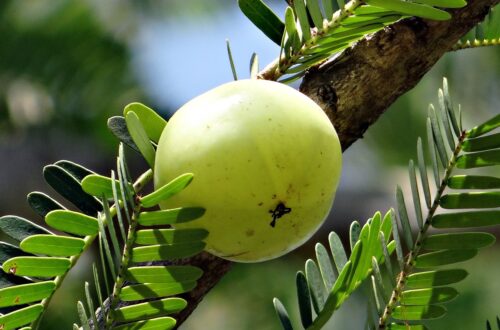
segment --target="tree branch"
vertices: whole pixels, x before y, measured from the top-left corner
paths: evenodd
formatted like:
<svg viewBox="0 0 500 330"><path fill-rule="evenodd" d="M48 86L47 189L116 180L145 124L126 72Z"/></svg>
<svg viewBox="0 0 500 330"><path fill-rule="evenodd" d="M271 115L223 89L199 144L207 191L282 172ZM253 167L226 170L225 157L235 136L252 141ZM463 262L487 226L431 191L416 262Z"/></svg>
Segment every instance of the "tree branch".
<svg viewBox="0 0 500 330"><path fill-rule="evenodd" d="M335 126L344 150L361 137L368 127L400 96L415 86L422 77L463 35L484 18L490 8L500 0L469 0L468 6L452 11L452 20L439 22L411 18L400 21L369 37L360 41L337 57L308 72L299 89L321 106ZM177 315L177 327L182 324L203 298L230 268L231 262L212 256L207 253L203 253L184 262L203 268L204 273L196 289L184 296L188 302L188 307Z"/></svg>

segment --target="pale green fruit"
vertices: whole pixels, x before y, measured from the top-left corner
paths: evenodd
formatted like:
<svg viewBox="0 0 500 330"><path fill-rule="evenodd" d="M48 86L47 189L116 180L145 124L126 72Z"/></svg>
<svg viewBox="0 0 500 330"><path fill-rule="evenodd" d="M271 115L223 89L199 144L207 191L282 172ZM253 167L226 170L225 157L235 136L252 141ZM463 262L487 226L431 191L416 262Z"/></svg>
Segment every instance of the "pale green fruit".
<svg viewBox="0 0 500 330"><path fill-rule="evenodd" d="M194 174L194 179L190 186L161 205L162 208L197 206L206 208L206 214L197 221L176 225L176 228L204 228L209 231L206 250L218 256L232 261L249 262L263 261L283 255L304 243L319 227L329 213L338 183L341 169L341 147L335 130L328 118L318 105L295 89L279 83L261 80L242 80L225 84L195 98L179 109L170 120L163 132L158 145L155 168L155 188L160 187L180 174L190 172Z"/></svg>

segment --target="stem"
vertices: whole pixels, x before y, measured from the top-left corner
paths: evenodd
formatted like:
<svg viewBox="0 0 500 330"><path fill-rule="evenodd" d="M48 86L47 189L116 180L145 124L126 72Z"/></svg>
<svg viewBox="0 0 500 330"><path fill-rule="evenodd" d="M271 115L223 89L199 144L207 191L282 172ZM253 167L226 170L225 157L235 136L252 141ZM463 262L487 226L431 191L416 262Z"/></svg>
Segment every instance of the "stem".
<svg viewBox="0 0 500 330"><path fill-rule="evenodd" d="M124 274L128 267L133 244L135 243L136 234L136 230L138 223L137 218L139 214L141 206L137 202L134 208L129 227L127 235L127 240L123 249L122 258L119 271L114 285L112 294L110 298L109 304L110 306L106 320L106 329L111 329L114 319L113 311L117 306L119 300L118 298L121 292L125 279Z"/></svg>
<svg viewBox="0 0 500 330"><path fill-rule="evenodd" d="M412 273L415 263L415 259L418 255L422 247L422 243L428 233L428 230L431 225L432 219L436 211L439 206L439 202L446 188L448 179L452 173L458 156L461 150L463 141L466 137L466 133L462 132L461 136L460 136L452 156L445 170L445 174L438 189L432 205L428 212L425 222L422 228L419 232L413 248L406 257L406 260L403 268L397 277L396 286L392 292L390 299L379 321L379 329L386 329L390 316L395 308L396 308L408 277Z"/></svg>
<svg viewBox="0 0 500 330"><path fill-rule="evenodd" d="M320 40L332 30L340 26L341 21L347 17L353 14L354 10L364 2L357 0L352 0L341 10L336 11L333 15L331 20L324 23L323 27L313 34L312 39L307 40L297 52L288 59L283 56L277 58L261 71L258 75L258 79L272 80L276 80L284 74L291 66L295 64L297 60L304 56L306 51L317 45L317 42Z"/></svg>
<svg viewBox="0 0 500 330"><path fill-rule="evenodd" d="M67 272L62 275L58 276L54 279L55 287L51 294L46 298L41 301L43 309L37 319L32 322L31 328L35 330L38 329L39 325L54 294L61 285L64 280L66 276L73 267L78 261L80 257L92 244L95 239L98 235L94 235L90 236L86 236L84 239L85 244L80 254L73 256L69 258L70 262L70 266ZM139 192L153 177L153 171L150 169L140 176L133 185L135 192ZM110 213L111 217L115 216L117 211L117 207L123 207L122 203L118 204L114 204L110 209ZM105 219L105 215L102 215L104 221Z"/></svg>
<svg viewBox="0 0 500 330"><path fill-rule="evenodd" d="M480 40L476 39L472 41L468 40L466 42L462 42L460 41L456 44L455 44L451 50L454 51L472 48L477 48L491 46L498 46L500 43L500 38L496 38L498 39L486 39Z"/></svg>

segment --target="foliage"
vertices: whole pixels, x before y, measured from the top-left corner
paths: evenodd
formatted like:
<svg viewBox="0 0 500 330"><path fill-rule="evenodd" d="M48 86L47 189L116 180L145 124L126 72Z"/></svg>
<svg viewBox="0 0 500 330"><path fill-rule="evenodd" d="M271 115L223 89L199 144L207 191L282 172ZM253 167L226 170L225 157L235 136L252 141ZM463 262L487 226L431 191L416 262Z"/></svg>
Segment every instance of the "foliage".
<svg viewBox="0 0 500 330"><path fill-rule="evenodd" d="M302 324L305 329L319 329L353 290L349 290L353 282L360 284L370 278L369 311L367 323L369 329L426 329L422 321L442 317L447 311L442 305L458 296L457 290L449 286L462 280L468 275L464 269L442 269L438 267L468 260L477 255L478 250L494 243L496 237L486 232L448 232L452 229L500 225L500 211L494 209L500 207L499 191L491 190L500 188L500 178L476 174L478 168L500 165L500 134L493 132L500 127L500 115L467 131L461 128L461 114L456 115L448 90L447 80L444 78L443 89L439 90L439 105L437 113L431 103L427 123L427 139L428 155L425 156L421 138L417 143L417 162L409 161L409 174L415 220L418 233L416 238L412 231L402 187L397 186L396 193L398 222L394 211L389 212L380 225L381 217L379 213L367 221L360 234L358 242L353 246L350 258L351 264L343 262L337 255L345 255L341 245L332 240L337 234L330 233L330 243L334 264L329 258L324 247L319 243L315 249L320 271L312 259L306 262L306 277L301 271L297 275L297 288ZM291 323L283 306L275 299L275 307L284 329L291 329ZM391 260L391 244L387 245L391 228L396 252L395 261ZM431 165L435 188L431 194L427 163ZM356 250L357 246L368 247L365 257ZM357 237L356 228L360 226L355 222L351 227L351 236ZM420 190L423 195L427 216L423 216ZM310 307L312 303L317 316L313 320ZM457 169L463 169L465 174L451 175ZM428 232L431 228L442 230L436 234ZM334 282L333 271L336 267L338 278ZM437 212L448 209L454 213ZM478 209L473 211L461 211L464 209ZM418 180L416 167L421 175ZM388 227L383 231L385 222ZM408 252L404 253L404 245ZM381 251L387 251L383 256Z"/></svg>

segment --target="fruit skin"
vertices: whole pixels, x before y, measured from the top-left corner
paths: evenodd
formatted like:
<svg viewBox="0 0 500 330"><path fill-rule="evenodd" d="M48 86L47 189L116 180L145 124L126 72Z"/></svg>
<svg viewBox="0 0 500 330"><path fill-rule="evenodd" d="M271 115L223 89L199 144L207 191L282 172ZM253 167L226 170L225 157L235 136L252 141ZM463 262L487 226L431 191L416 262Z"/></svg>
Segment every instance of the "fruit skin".
<svg viewBox="0 0 500 330"><path fill-rule="evenodd" d="M311 237L326 218L333 202L341 171L341 149L338 137L332 124L319 106L300 92L280 83L262 80L240 80L222 85L189 101L174 114L161 135L157 150L155 168L155 187L159 188L178 175L188 172L194 173L194 180L186 189L160 205L163 209L175 207L201 206L207 209L205 215L196 221L176 225L176 228L204 228L209 231L206 250L220 257L237 262L254 262L267 260L278 257L298 247ZM292 210L275 219L273 228L273 211L280 205Z"/></svg>

